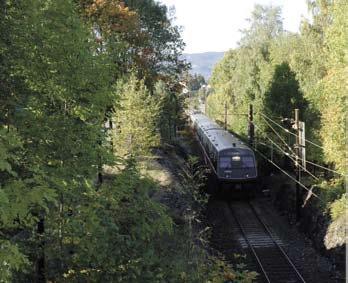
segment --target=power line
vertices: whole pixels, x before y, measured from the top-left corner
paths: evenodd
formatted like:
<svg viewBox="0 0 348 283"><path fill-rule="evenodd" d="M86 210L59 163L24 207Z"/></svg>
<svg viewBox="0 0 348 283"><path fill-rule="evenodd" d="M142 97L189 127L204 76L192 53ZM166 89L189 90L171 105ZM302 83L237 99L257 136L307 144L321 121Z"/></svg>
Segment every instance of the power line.
<svg viewBox="0 0 348 283"><path fill-rule="evenodd" d="M227 116L248 116L248 114L242 113L229 113L231 114L227 114ZM206 104L207 106L215 112L219 113L219 111L216 111L218 110L207 103ZM218 114L222 116L225 114Z"/></svg>
<svg viewBox="0 0 348 283"><path fill-rule="evenodd" d="M263 113L259 112L259 116L260 115L264 118L270 121L282 129L286 132L292 134L294 136L295 136L297 135L293 133L281 125L265 115Z"/></svg>
<svg viewBox="0 0 348 283"><path fill-rule="evenodd" d="M305 161L310 164L323 169L337 174L342 176L347 177L348 175L340 173L341 172L336 171L320 165L307 160Z"/></svg>
<svg viewBox="0 0 348 283"><path fill-rule="evenodd" d="M229 113L231 114L227 114L227 116L248 116L248 114L242 113Z"/></svg>
<svg viewBox="0 0 348 283"><path fill-rule="evenodd" d="M273 144L279 149L279 151L289 157L292 161L296 163L296 160L293 158L294 156L287 152L282 149L278 144L273 141L268 137L267 137L272 143ZM299 163L298 162L298 166L304 170L306 172L312 177L317 180L319 180L319 178L317 177L306 169L306 168Z"/></svg>
<svg viewBox="0 0 348 283"><path fill-rule="evenodd" d="M282 149L281 146L280 146L270 138L268 137L266 137L267 139L279 149L279 151L287 156L295 163L296 163L296 160L292 157L296 157L297 156L290 153L289 153ZM311 176L315 179L318 180L320 179L306 169L305 167L298 163L299 167L300 167ZM259 130L260 128L256 126ZM286 145L291 149L287 144ZM265 143L264 145L266 145Z"/></svg>
<svg viewBox="0 0 348 283"><path fill-rule="evenodd" d="M284 127L282 126L278 123L274 121L273 120L262 113L261 112L257 114L263 115L262 116L278 126L278 127L282 128L285 132L289 133L294 136L295 136L297 135L293 133ZM319 148L324 149L323 147L309 140L305 139L305 141Z"/></svg>
<svg viewBox="0 0 348 283"><path fill-rule="evenodd" d="M312 162L307 160L305 162L313 165L336 174L347 177L348 176L339 172L328 168ZM297 156L291 155L283 150L273 141L268 137L265 137L268 139L280 149L285 155L289 156L289 158L293 161L295 160L290 156L295 157ZM309 171L299 164L300 167L302 168L313 177L318 180L320 179L314 175L312 175ZM294 154L291 148L287 145L285 141L283 141L288 147L292 152ZM254 126L260 130L261 130L261 128L255 125Z"/></svg>
<svg viewBox="0 0 348 283"><path fill-rule="evenodd" d="M266 123L273 131L278 137L287 147L294 155L294 151L292 149L281 136L270 124L271 123L267 122L267 121L262 115L262 117Z"/></svg>
<svg viewBox="0 0 348 283"><path fill-rule="evenodd" d="M291 134L291 135L295 136L297 135L293 133L273 120L262 113L258 112L262 117L266 123L282 141L293 154L294 154L293 150L279 134L266 120L266 119L270 121L282 129L286 132ZM339 172L320 165L307 160L305 162L315 166L331 172L342 176L347 177L348 175L343 174ZM293 161L295 160L291 157L295 157L292 155L286 152L282 149L273 141L268 137L267 138L275 145L286 155ZM319 148L324 149L323 147L309 140L305 139L305 141ZM301 169L302 168L313 177L318 180L316 176L312 174L302 166L300 165ZM211 108L214 112L218 112L215 108L208 104L206 105ZM227 114L230 115L243 115L247 116L247 114L241 114L237 113L235 114ZM254 126L260 130L262 129L254 124ZM220 114L221 117L224 114Z"/></svg>
<svg viewBox="0 0 348 283"><path fill-rule="evenodd" d="M248 116L248 114L244 113L227 113L226 116ZM227 109L228 111L228 108Z"/></svg>
<svg viewBox="0 0 348 283"><path fill-rule="evenodd" d="M306 161L306 162L313 165L323 169L334 173L339 175L347 177L348 176L339 172L328 168L312 162L307 160ZM287 132L295 136L297 136L296 135L285 128L283 127L279 124L268 117L261 113L258 114L261 114L263 119L266 121L267 118L269 120ZM305 141L319 148L324 149L323 147L309 140L305 139ZM268 125L270 124L268 123L267 123Z"/></svg>
<svg viewBox="0 0 348 283"><path fill-rule="evenodd" d="M288 173L280 167L275 163L269 159L259 151L255 148L255 151L262 157L273 165L277 168L284 174L286 175L291 179L297 183L309 193L316 197L317 198L324 203L326 202L320 198L317 194L313 193L311 189L309 189L304 185L300 182L298 181Z"/></svg>
<svg viewBox="0 0 348 283"><path fill-rule="evenodd" d="M309 140L305 139L305 141L319 148L323 149L325 148Z"/></svg>

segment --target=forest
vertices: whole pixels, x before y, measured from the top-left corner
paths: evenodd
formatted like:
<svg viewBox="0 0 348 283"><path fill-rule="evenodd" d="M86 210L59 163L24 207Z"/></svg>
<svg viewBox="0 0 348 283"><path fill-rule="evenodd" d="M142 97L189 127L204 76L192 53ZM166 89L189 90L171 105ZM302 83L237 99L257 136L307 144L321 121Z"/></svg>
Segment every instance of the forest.
<svg viewBox="0 0 348 283"><path fill-rule="evenodd" d="M281 164L285 157L295 157L292 147L295 143L291 121L294 117L294 109L299 109L299 120L305 122L306 158L308 171L317 172L325 168L330 173L323 178L310 179L305 190L313 186L321 187L317 196L321 207L330 211L333 218L344 215L346 194L345 193L347 157L346 151L347 91L348 22L347 18L348 6L346 1L308 1L308 8L312 15L312 19L303 19L299 33L293 33L283 30L280 7L256 5L249 20L251 26L242 32L242 37L237 48L229 50L214 67L209 82L211 88L209 92L202 92L201 96L206 98L206 110L208 115L223 122L225 105L227 103L227 123L229 128L242 136L248 136L248 106L252 103L255 114L254 118L255 134L256 138L255 145L261 152L260 159L271 158L271 154L276 163Z"/></svg>
<svg viewBox="0 0 348 283"><path fill-rule="evenodd" d="M208 281L221 282L232 276L241 278L254 277L252 273L233 271L222 259L210 257L198 244L191 224L195 211L194 189L201 186L201 171L196 171L196 160L183 166L183 184L174 184L180 192L174 192L187 202L181 204L186 214L174 216L167 206L157 198L168 189L155 179L165 171L147 169L155 159L154 151L161 152L164 145L171 149L181 122L184 106L181 81L182 73L188 70L189 64L182 59L184 43L180 36L180 28L173 24L174 11L154 0L64 0L58 1L36 0L0 1L0 81L1 85L0 98L0 282L199 282Z"/></svg>
<svg viewBox="0 0 348 283"><path fill-rule="evenodd" d="M185 106L181 82L190 66L181 57L184 46L179 27L173 24L174 12L155 0L62 0L58 1L36 0L8 0L0 2L0 204L0 282L225 282L226 278L240 278L241 282L251 282L253 273L230 269L222 259L212 258L195 246L190 226L176 224L165 206L150 196L159 189L159 183L141 171L141 161L156 148L175 140ZM215 67L209 83L212 87L207 102L213 110L208 113L215 119L227 100L229 112L243 112L251 102L256 111L272 117L292 117L293 108L298 107L308 130L307 137L321 146L319 150L308 152L309 158L330 165L335 172L345 174L345 134L347 83L347 6L345 1L316 0L310 3L314 21L303 21L300 34L291 34L282 29L279 8L256 6L251 18L251 28L244 31L239 47L229 51ZM185 188L190 192L200 185L196 172L188 165ZM343 178L334 178L326 187L337 186L330 200L343 199ZM231 115L228 121L230 127L242 135L247 121L233 120ZM260 116L255 116L259 136L266 136L269 130Z"/></svg>

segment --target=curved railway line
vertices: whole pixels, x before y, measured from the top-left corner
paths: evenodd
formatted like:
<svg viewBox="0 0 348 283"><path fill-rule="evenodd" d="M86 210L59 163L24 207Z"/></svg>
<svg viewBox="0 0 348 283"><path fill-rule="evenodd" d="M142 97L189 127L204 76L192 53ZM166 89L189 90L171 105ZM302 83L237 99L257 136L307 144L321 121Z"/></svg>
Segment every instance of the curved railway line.
<svg viewBox="0 0 348 283"><path fill-rule="evenodd" d="M260 268L264 282L289 283L306 282L303 277L282 247L282 243L278 238L274 237L265 223L261 220L251 202L231 202L229 206L235 219L239 226L243 236L248 246L256 260Z"/></svg>

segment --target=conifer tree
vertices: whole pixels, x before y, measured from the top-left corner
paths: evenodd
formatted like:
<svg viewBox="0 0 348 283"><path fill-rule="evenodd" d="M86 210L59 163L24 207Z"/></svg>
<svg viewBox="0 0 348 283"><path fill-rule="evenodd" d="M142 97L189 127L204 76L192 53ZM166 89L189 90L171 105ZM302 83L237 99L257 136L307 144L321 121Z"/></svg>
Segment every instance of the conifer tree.
<svg viewBox="0 0 348 283"><path fill-rule="evenodd" d="M168 89L163 81L159 81L155 87L155 93L154 91L156 97L159 101L159 109L158 126L160 130L161 134L161 138L164 140L171 141L176 135L176 128L178 117L178 110L179 112L178 106L179 102L176 94L172 91L168 90Z"/></svg>
<svg viewBox="0 0 348 283"><path fill-rule="evenodd" d="M138 157L137 156L148 153L151 147L158 145L159 141L159 133L157 132L156 125L158 113L158 105L153 97L147 89L143 81L140 81L136 79L135 75L131 75L126 81L120 81L117 86L117 92L120 96L119 105L119 109L115 114L116 129L114 132L114 143L118 154L122 156L130 155Z"/></svg>

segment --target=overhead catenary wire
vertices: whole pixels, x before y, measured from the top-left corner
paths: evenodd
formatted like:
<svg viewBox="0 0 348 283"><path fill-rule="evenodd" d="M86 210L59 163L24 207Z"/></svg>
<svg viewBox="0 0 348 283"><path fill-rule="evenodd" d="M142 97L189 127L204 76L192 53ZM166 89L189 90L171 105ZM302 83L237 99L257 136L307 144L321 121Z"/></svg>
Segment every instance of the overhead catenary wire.
<svg viewBox="0 0 348 283"><path fill-rule="evenodd" d="M264 114L260 112L257 113L262 116L264 118L270 121L282 129L286 132L292 134L290 135L297 136L295 135L297 134L293 133L281 125L270 118Z"/></svg>
<svg viewBox="0 0 348 283"><path fill-rule="evenodd" d="M271 160L268 158L263 154L255 148L254 150L262 157L269 162L292 180L298 184L303 188L309 193L324 203L326 202L317 195L318 194L313 193L311 189L307 188L305 185L298 181L283 169Z"/></svg>
<svg viewBox="0 0 348 283"><path fill-rule="evenodd" d="M293 133L281 125L265 115L263 113L259 112L260 115L266 119L270 121L282 129L286 132L294 136L297 136L295 135L297 134ZM309 140L305 139L305 141L319 148L324 149L323 147Z"/></svg>
<svg viewBox="0 0 348 283"><path fill-rule="evenodd" d="M248 116L248 114L244 113L229 113L231 114L227 114L227 116ZM207 106L215 112L219 113L219 111L216 111L218 110L207 103L206 104ZM221 114L218 115L223 116L225 115L221 113Z"/></svg>
<svg viewBox="0 0 348 283"><path fill-rule="evenodd" d="M282 149L279 145L274 142L269 138L267 137L272 143L273 144L279 149L279 151L287 156L294 162L296 162L296 161L292 156L292 155ZM310 172L302 165L298 163L298 166L302 169L312 177L316 180L319 180L319 178Z"/></svg>
<svg viewBox="0 0 348 283"><path fill-rule="evenodd" d="M286 142L274 129L270 124L266 122L266 119L273 123L282 129L286 132L294 136L296 136L296 134L290 131L264 114L260 112L256 113L260 115L261 115L264 120L271 129L276 133L278 137L282 139L283 143L287 145L288 149L294 154L293 150L291 148ZM306 160L306 163L310 164L317 167L331 172L342 176L347 177L348 175L343 174L339 172L320 165L310 161ZM323 149L323 147L309 140L305 139L305 141L319 148ZM214 112L218 112L215 108L208 104L206 105L211 108ZM318 179L316 176L312 175L309 171L305 169L308 173L317 179ZM228 114L231 115L243 115L247 116L247 114ZM293 160L288 153L284 153L290 158ZM260 131L261 129L255 125L255 123L253 123L255 127L257 127ZM223 113L219 115L223 116ZM304 167L300 165L300 167L304 168ZM294 157L294 155L291 156Z"/></svg>
<svg viewBox="0 0 348 283"><path fill-rule="evenodd" d="M296 160L293 158L297 156L292 154L287 152L280 146L270 138L268 137L266 137L267 139L279 149L279 151L287 156L295 163L296 163ZM312 177L317 180L319 180L320 179L306 169L305 167L298 163L299 167L309 174ZM256 128L260 129L257 125ZM289 147L287 144L286 145Z"/></svg>
<svg viewBox="0 0 348 283"><path fill-rule="evenodd" d="M298 136L268 117L264 114L260 112L256 113L260 115L266 123L273 131L282 141L293 154L294 154L293 150L272 126L266 120L266 119L273 123L279 127L286 132L294 136ZM313 162L309 161L306 160L306 163L310 164L317 167L331 172L339 175L347 177L348 176L339 172L320 165ZM273 141L270 139L272 143L276 145L280 150L292 160L295 161L291 157L297 157L294 155L292 155L286 152ZM323 149L323 147L309 140L305 139L305 141L309 143L322 149ZM318 178L312 174L302 166L298 165L302 168L314 178L318 180ZM206 105L211 108L214 112L218 112L215 108L208 104ZM237 114L228 114L231 115L242 115L247 116L247 114L241 114L235 113ZM257 127L260 131L261 129L255 125L255 123L253 123L255 127ZM220 115L223 116L223 114Z"/></svg>
<svg viewBox="0 0 348 283"><path fill-rule="evenodd" d="M344 174L334 170L328 168L315 163L310 161L306 160L306 163L308 163L319 168L323 169L336 174L346 177L348 177L348 174Z"/></svg>
<svg viewBox="0 0 348 283"><path fill-rule="evenodd" d="M307 160L305 162L312 165L317 167L331 172L342 176L347 177L348 175L343 174L339 172L328 168L315 163ZM308 173L314 177L318 180L320 178L318 178L310 173L309 171L299 164L299 166L305 170ZM289 156L290 159L294 161L294 159L290 157L296 157L296 155L289 155L289 153L283 152L284 153L288 156ZM277 144L268 137L265 138L269 139L272 143ZM261 130L260 127L259 127L254 124L254 126L260 130ZM288 148L290 147L286 144L288 147ZM283 141L284 142L286 143L287 142ZM292 149L291 151L293 152Z"/></svg>
<svg viewBox="0 0 348 283"><path fill-rule="evenodd" d="M267 122L267 121L262 115L262 117L266 123L273 131L278 137L287 147L293 154L295 154L293 150L286 142L282 136L281 138L281 135L271 126L269 122Z"/></svg>

